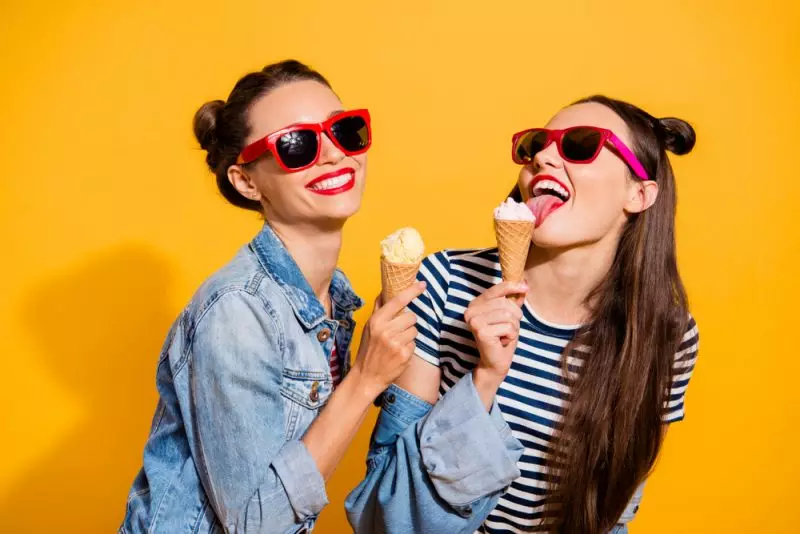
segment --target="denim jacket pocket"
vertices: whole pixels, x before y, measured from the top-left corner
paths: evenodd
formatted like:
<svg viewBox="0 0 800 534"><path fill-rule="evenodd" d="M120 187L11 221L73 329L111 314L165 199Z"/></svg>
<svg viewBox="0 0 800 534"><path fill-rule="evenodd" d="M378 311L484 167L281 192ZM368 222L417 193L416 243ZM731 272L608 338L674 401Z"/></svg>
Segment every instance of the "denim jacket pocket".
<svg viewBox="0 0 800 534"><path fill-rule="evenodd" d="M323 371L308 371L284 369L282 378L281 393L288 403L285 407L286 419L286 440L296 439L295 433L298 429L304 429L308 427L320 410L327 402L332 393L333 387L330 373Z"/></svg>

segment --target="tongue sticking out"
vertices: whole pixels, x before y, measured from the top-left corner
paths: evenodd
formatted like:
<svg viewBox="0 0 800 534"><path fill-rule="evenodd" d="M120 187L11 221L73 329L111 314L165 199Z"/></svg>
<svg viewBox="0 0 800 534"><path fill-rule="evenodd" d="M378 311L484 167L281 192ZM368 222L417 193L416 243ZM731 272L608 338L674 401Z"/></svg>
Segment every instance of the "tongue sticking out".
<svg viewBox="0 0 800 534"><path fill-rule="evenodd" d="M564 201L553 195L545 194L529 199L526 204L536 217L536 227L540 226L549 215L564 204Z"/></svg>

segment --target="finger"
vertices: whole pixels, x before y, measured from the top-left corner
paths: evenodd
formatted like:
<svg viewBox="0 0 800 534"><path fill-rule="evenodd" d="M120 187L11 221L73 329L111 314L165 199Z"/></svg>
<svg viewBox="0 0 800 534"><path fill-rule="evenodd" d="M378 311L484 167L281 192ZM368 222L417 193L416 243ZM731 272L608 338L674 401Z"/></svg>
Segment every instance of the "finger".
<svg viewBox="0 0 800 534"><path fill-rule="evenodd" d="M482 341L500 340L500 338L506 336L510 337L516 335L516 329L511 323L501 323L503 324L487 325L476 332L476 337Z"/></svg>
<svg viewBox="0 0 800 534"><path fill-rule="evenodd" d="M487 312L481 316L485 325L489 325L500 324L504 323L515 324L519 322L519 320L512 311L504 308L501 308Z"/></svg>
<svg viewBox="0 0 800 534"><path fill-rule="evenodd" d="M464 316L466 322L470 322L472 318L484 315L502 307L504 299L486 299L481 296L473 300L469 305Z"/></svg>
<svg viewBox="0 0 800 534"><path fill-rule="evenodd" d="M523 314L522 307L525 301L525 297L523 296L518 297L518 302L513 298L501 299L497 299L501 304L501 308L507 310L518 320L522 320Z"/></svg>
<svg viewBox="0 0 800 534"><path fill-rule="evenodd" d="M516 342L519 338L520 334L518 325L513 325L512 331L510 334L501 336L500 339L501 343L504 347L508 345L513 342Z"/></svg>
<svg viewBox="0 0 800 534"><path fill-rule="evenodd" d="M523 295L527 294L529 288L525 282L512 282L504 281L491 287L480 296L487 300L498 298L502 298L513 295Z"/></svg>
<svg viewBox="0 0 800 534"><path fill-rule="evenodd" d="M381 316L387 318L394 316L407 307L410 302L422 294L426 287L425 282L416 282L399 293L391 299L384 303L380 311Z"/></svg>
<svg viewBox="0 0 800 534"><path fill-rule="evenodd" d="M395 340L400 346L408 345L414 343L418 333L416 328L409 328L397 334Z"/></svg>
<svg viewBox="0 0 800 534"><path fill-rule="evenodd" d="M403 332L416 325L417 317L413 312L405 311L400 313L389 321L386 326L387 331L394 334Z"/></svg>
<svg viewBox="0 0 800 534"><path fill-rule="evenodd" d="M471 315L483 315L502 310L509 312L512 317L521 319L522 313L521 308L509 299L503 298L495 298L476 305Z"/></svg>
<svg viewBox="0 0 800 534"><path fill-rule="evenodd" d="M489 314L501 310L508 311L513 319L518 320L522 319L522 312L520 307L508 299L502 298L493 299L479 302L473 300L465 314L465 321L468 322L475 317Z"/></svg>
<svg viewBox="0 0 800 534"><path fill-rule="evenodd" d="M486 324L484 315L477 315L469 319L470 320L466 322L469 327L473 332L477 332L484 328L488 324Z"/></svg>

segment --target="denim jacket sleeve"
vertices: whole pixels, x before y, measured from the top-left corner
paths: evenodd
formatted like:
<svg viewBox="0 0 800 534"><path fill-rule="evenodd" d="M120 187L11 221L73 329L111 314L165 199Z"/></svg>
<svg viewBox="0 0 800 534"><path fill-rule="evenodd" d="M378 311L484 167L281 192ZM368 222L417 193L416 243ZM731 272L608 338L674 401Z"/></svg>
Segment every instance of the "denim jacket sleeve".
<svg viewBox="0 0 800 534"><path fill-rule="evenodd" d="M195 424L192 448L196 465L206 492L217 516L223 524L226 532L249 533L296 532L308 521L312 522L328 502L323 477L302 441L286 441L284 433L284 412L281 393L283 339L271 308L262 298L244 291L233 291L223 295L206 312L197 325L193 340L190 364L190 396Z"/></svg>
<svg viewBox="0 0 800 534"><path fill-rule="evenodd" d="M472 533L478 528L495 505L503 492L520 473L516 465L523 451L521 443L513 437L496 404L487 412L468 373L433 406L394 385L384 393L383 406L374 430L368 458L366 478L349 495L345 504L349 522L356 533Z"/></svg>

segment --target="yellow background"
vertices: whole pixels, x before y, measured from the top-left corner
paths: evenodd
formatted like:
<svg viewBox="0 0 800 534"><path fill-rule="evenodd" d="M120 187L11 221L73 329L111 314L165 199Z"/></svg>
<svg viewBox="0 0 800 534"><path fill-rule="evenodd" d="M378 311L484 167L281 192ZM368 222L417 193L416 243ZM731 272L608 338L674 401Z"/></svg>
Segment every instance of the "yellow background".
<svg viewBox="0 0 800 534"><path fill-rule="evenodd" d="M316 1L53 2L5 0L0 7L0 206L2 273L0 277L0 351L3 377L0 398L0 532L112 532L123 517L127 490L138 468L155 401L155 360L168 326L196 287L259 229L258 217L228 206L218 194L190 132L191 114L206 100L225 96L240 74L290 56L308 62L328 76L347 105L371 108L376 136L363 211L348 224L341 262L361 294L371 299L379 287L378 239L403 224L420 228L430 249L491 245L490 211L516 179L508 145L511 132L544 123L560 106L596 91L631 100L655 114L688 118L698 129L698 145L691 155L674 159L679 185L678 239L681 268L702 334L701 358L689 391L687 419L671 431L633 533L800 533L798 505L798 358L793 336L799 288L791 258L800 254L798 149L799 13L797 2L610 2ZM342 500L362 475L372 413L329 487L331 502L318 524L320 533L347 532Z"/></svg>

